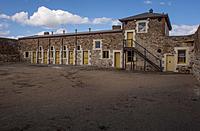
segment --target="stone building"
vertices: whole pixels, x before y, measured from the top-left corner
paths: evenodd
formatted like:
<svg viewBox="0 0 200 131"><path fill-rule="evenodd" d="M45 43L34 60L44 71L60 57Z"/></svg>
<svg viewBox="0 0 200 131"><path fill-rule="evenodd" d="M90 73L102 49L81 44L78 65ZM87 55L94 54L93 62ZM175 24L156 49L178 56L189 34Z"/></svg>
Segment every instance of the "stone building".
<svg viewBox="0 0 200 131"><path fill-rule="evenodd" d="M121 68L129 70L160 71L165 71L182 72L187 73L191 72L193 63L192 60L194 56L194 35L186 36L169 36L169 32L172 28L169 16L166 14L154 13L152 9L148 12L118 20L123 24L117 26L113 26L112 30L94 31L70 33L56 34L49 34L47 31L44 35L38 36L39 35L19 38L20 50L23 62L38 64L60 64L83 65L88 65L104 67L110 67Z"/></svg>
<svg viewBox="0 0 200 131"><path fill-rule="evenodd" d="M195 76L196 76L199 81L200 81L200 25L196 33L195 34L195 48L194 63L193 72Z"/></svg>
<svg viewBox="0 0 200 131"><path fill-rule="evenodd" d="M20 58L19 47L17 41L18 40L5 38L0 38L0 63L9 62L20 62Z"/></svg>

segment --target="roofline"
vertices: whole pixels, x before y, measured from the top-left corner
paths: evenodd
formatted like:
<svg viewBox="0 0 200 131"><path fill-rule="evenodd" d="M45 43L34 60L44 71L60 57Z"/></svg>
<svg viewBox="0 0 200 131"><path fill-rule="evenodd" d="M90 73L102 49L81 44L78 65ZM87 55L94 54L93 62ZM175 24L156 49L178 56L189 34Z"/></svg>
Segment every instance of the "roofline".
<svg viewBox="0 0 200 131"><path fill-rule="evenodd" d="M120 22L124 22L134 20L142 20L146 18L166 18L167 20L168 25L170 32L172 30L172 26L170 21L169 16L168 14L161 14L161 16L154 16L150 17L136 18L132 18L128 19L127 17L127 19L125 18L119 19Z"/></svg>
<svg viewBox="0 0 200 131"><path fill-rule="evenodd" d="M17 41L17 39L9 38L0 37L0 39L9 40Z"/></svg>
<svg viewBox="0 0 200 131"><path fill-rule="evenodd" d="M74 36L89 35L96 34L100 34L115 33L122 33L122 29L117 29L119 30L104 30L98 31L84 32L71 33L61 34L46 35L39 35L24 37L17 39L19 40L28 39L43 38L59 37Z"/></svg>

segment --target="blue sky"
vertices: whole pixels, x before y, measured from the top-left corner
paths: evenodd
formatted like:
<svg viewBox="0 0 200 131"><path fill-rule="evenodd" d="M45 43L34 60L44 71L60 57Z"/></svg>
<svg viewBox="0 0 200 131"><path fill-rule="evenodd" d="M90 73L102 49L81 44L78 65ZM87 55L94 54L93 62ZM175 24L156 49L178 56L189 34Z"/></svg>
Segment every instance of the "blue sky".
<svg viewBox="0 0 200 131"><path fill-rule="evenodd" d="M98 30L111 29L112 24L118 24L117 19L138 14L140 13L147 12L151 8L153 8L154 12L163 13L161 12L168 13L174 30L170 33L173 35L181 35L190 34L194 32L200 23L200 18L199 14L200 2L199 0L139 0L15 0L17 1L9 0L0 0L0 37L11 37L15 38L17 37L38 34L40 34L44 31L53 31L59 34L64 28L68 32L73 32L76 28L80 31L88 30L88 28L92 28L92 30Z"/></svg>

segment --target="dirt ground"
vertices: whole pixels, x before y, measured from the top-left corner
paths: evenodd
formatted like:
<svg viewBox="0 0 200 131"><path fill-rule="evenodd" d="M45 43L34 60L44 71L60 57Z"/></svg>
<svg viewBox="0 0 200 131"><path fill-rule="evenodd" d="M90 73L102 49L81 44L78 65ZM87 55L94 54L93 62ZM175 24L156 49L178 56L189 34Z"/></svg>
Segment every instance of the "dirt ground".
<svg viewBox="0 0 200 131"><path fill-rule="evenodd" d="M190 75L158 73L136 73L124 71L98 69L91 67L54 66L16 65L5 65L0 65L0 131L200 131L200 87L195 79Z"/></svg>

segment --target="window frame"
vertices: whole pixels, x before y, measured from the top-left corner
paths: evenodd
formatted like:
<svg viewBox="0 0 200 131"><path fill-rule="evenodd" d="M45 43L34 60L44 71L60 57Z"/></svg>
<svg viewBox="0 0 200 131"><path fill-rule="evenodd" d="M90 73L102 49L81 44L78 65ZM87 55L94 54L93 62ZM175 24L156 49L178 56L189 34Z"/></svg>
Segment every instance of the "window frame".
<svg viewBox="0 0 200 131"><path fill-rule="evenodd" d="M187 61L187 50L185 49L180 49L178 50L177 51L177 64L186 64L187 63L186 59ZM184 51L184 55L183 57L181 56L182 57L179 56L180 52L179 54L180 51ZM184 62L180 62L179 60L181 59L179 58L183 59ZM183 52L182 52L182 53L183 53Z"/></svg>
<svg viewBox="0 0 200 131"><path fill-rule="evenodd" d="M62 51L63 55L63 57L62 55L63 59L67 59L67 46L65 44L63 47L63 53Z"/></svg>
<svg viewBox="0 0 200 131"><path fill-rule="evenodd" d="M149 26L148 28L149 21L147 20L139 20L141 21L137 21L136 24L136 29L137 33L148 33ZM139 24L142 24L140 23L145 23L145 31L139 31Z"/></svg>
<svg viewBox="0 0 200 131"><path fill-rule="evenodd" d="M101 50L102 48L102 39L95 39L97 40L93 40L93 50ZM98 48L96 48L96 42L100 42L100 47Z"/></svg>
<svg viewBox="0 0 200 131"><path fill-rule="evenodd" d="M24 58L29 58L30 56L30 52L28 51L24 51ZM26 53L28 53L28 56L26 56Z"/></svg>
<svg viewBox="0 0 200 131"><path fill-rule="evenodd" d="M102 53L102 59L110 59L110 50L103 50ZM104 52L108 52L107 56L109 57L104 57Z"/></svg>

